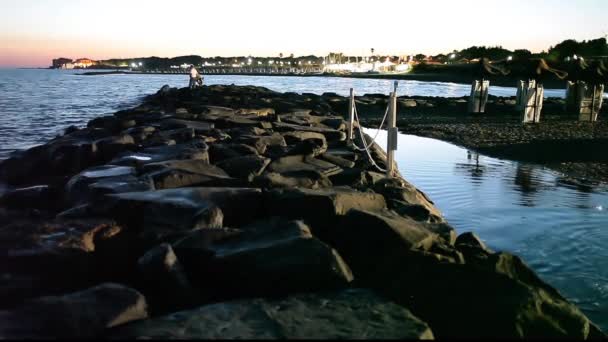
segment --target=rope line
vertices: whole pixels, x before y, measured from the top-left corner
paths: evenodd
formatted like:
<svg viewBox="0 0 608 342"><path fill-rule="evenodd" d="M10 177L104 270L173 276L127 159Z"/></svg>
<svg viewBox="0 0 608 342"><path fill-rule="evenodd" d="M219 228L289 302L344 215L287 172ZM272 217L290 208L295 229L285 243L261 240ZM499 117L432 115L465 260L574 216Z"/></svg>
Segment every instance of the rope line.
<svg viewBox="0 0 608 342"><path fill-rule="evenodd" d="M387 170L380 167L376 162L372 156L370 151L370 147L374 144L376 139L378 136L381 129L385 122L389 112L390 104L386 109L384 117L374 137L368 145L367 141L364 136L363 130L361 128L360 122L357 109L355 103L353 102L354 119L358 124L358 129L360 137L363 143L363 148L357 146L353 139L352 143L354 148L361 152L365 151L369 159L371 164L379 171L383 173L387 173Z"/></svg>

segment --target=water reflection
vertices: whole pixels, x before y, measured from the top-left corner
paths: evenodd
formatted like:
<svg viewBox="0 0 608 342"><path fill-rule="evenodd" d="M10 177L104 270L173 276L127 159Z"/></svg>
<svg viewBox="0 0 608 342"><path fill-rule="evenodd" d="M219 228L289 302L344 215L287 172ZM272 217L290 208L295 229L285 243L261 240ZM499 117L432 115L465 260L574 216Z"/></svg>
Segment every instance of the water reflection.
<svg viewBox="0 0 608 342"><path fill-rule="evenodd" d="M555 287L570 300L578 304L587 315L604 329L608 331L608 269L605 264L608 259L608 209L608 190L606 186L567 178L542 166L492 158L443 142L436 140L400 134L396 157L401 173L412 183L430 196L448 220L459 232L474 231L492 248L499 251L508 251L519 255L545 280ZM385 147L386 132L379 132L378 143ZM368 134L375 134L375 130L368 130Z"/></svg>
<svg viewBox="0 0 608 342"><path fill-rule="evenodd" d="M537 179L535 174L537 170L532 166L520 163L517 163L516 171L514 179L514 184L518 189L521 196L520 200L520 204L524 206L533 207L535 206L535 199L538 192L541 186L540 182Z"/></svg>

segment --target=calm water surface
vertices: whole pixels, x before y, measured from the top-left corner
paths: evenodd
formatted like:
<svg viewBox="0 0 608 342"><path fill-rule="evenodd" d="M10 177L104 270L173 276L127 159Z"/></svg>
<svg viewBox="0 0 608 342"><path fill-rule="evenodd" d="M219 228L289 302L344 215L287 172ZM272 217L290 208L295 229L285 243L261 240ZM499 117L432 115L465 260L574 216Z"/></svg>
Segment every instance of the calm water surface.
<svg viewBox="0 0 608 342"><path fill-rule="evenodd" d="M398 150L395 157L402 175L431 198L459 233L473 230L494 250L511 252L520 256L546 281L559 290L567 298L578 305L595 323L608 331L608 224L608 187L575 185L560 174L537 165L497 159L476 154L457 146L437 140L408 135L400 134ZM381 130L377 140L383 147L386 143L386 134ZM374 136L377 130L368 130Z"/></svg>
<svg viewBox="0 0 608 342"><path fill-rule="evenodd" d="M537 165L495 159L470 153L465 149L437 140L401 135L397 159L403 176L428 194L459 232L474 231L494 249L518 254L545 280L557 288L568 298L579 305L587 315L604 329L608 330L608 207L608 189L600 186L590 187L573 185L559 174ZM156 92L163 84L179 87L187 86L186 75L131 75L79 76L72 71L36 70L0 70L0 159L6 158L11 151L43 143L70 125L84 126L91 118L136 105L143 96ZM346 96L351 86L359 93L389 93L393 81L362 79L306 77L204 76L207 84L259 85L275 90L316 93L333 92ZM399 95L450 96L466 96L470 86L447 83L399 81ZM491 87L491 93L502 96L515 96L515 88ZM546 91L547 96L563 97L564 91ZM378 140L387 139L381 131Z"/></svg>

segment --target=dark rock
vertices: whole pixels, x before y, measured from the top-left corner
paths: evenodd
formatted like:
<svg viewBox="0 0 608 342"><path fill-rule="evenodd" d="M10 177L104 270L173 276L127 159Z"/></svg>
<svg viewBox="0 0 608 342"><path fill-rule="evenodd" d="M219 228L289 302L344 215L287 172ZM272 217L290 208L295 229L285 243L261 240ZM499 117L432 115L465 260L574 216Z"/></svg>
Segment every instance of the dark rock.
<svg viewBox="0 0 608 342"><path fill-rule="evenodd" d="M420 248L428 249L436 239L436 235L430 231L422 224L411 219L402 217L390 211L366 211L356 208L349 210L339 224L331 226L325 234L327 240L341 253L352 268L358 279L365 281L372 281L378 265L382 264L389 265L395 263L399 264L409 262L405 257L408 250Z"/></svg>
<svg viewBox="0 0 608 342"><path fill-rule="evenodd" d="M309 189L328 188L332 186L331 180L315 171L302 171L300 172L294 172L283 175L272 172L267 172L262 175L255 178L253 183L257 186L268 189L275 188L305 188Z"/></svg>
<svg viewBox="0 0 608 342"><path fill-rule="evenodd" d="M303 126L286 123L280 122L282 123L274 123L275 129L286 132L299 131L309 132L320 133L324 135L328 141L342 141L346 140L346 133L336 130L328 128L318 127L313 127Z"/></svg>
<svg viewBox="0 0 608 342"><path fill-rule="evenodd" d="M100 275L99 263L97 262L95 253L99 250L98 237L111 230L121 230L120 226L106 219L58 220L49 221L19 220L15 219L10 223L0 227L0 249L4 251L0 257L0 274L9 276L0 280L0 302L3 307L14 305L28 298L77 290L83 286L90 286ZM31 279L24 283L20 279Z"/></svg>
<svg viewBox="0 0 608 342"><path fill-rule="evenodd" d="M259 176L267 167L271 160L257 155L247 155L249 156L238 157L225 160L222 161L217 164L218 167L226 171L230 176L251 181L257 176Z"/></svg>
<svg viewBox="0 0 608 342"><path fill-rule="evenodd" d="M241 157L248 155L258 155L258 150L251 146L243 144L214 144L210 146L210 157L211 161L215 164L225 160L234 158Z"/></svg>
<svg viewBox="0 0 608 342"><path fill-rule="evenodd" d="M209 249L213 254L213 258L207 262L194 267L192 261L186 271L194 277L199 277L199 282L206 292L215 293L218 298L233 298L237 296L277 296L306 291L315 291L327 289L343 288L353 279L351 271L336 251L311 235L309 228L300 221L287 222L280 220L266 220L241 228L245 232L231 239L224 240L211 245Z"/></svg>
<svg viewBox="0 0 608 342"><path fill-rule="evenodd" d="M134 168L130 167L109 165L105 165L86 170L71 178L66 185L66 198L69 204L74 205L80 205L94 200L104 194L126 192L152 190L152 185L148 182L143 182L138 180L135 176L136 172Z"/></svg>
<svg viewBox="0 0 608 342"><path fill-rule="evenodd" d="M47 338L97 338L108 329L127 323L147 318L147 309L145 297L135 290L117 284L107 283L93 288L59 297L43 297L30 301L14 312L7 314L16 324L7 326L3 324L1 335L6 338L28 339Z"/></svg>
<svg viewBox="0 0 608 342"><path fill-rule="evenodd" d="M47 185L41 185L25 188L15 189L0 196L0 205L10 208L16 209L31 208L46 210L56 210L61 208L62 203L61 192L58 190Z"/></svg>
<svg viewBox="0 0 608 342"><path fill-rule="evenodd" d="M303 189L279 189L271 191L268 195L268 206L275 213L281 213L281 216L293 219L303 219L312 226L314 234L323 238L324 230L336 224L338 216L344 215L351 209L356 209L376 211L385 208L386 204L382 196L374 193L359 192L348 188L343 188L335 187L330 189L313 190Z"/></svg>
<svg viewBox="0 0 608 342"><path fill-rule="evenodd" d="M564 337L586 339L594 329L588 319L573 305L566 300L554 289L541 280L517 257L505 253L493 254L481 251L480 254L465 256L466 263L455 262L445 258L440 258L435 254L420 254L408 257L412 262L402 263L400 271L393 267L376 271L377 288L383 288L382 292L398 303L405 305L432 326L437 338L489 338L500 336L505 338Z"/></svg>
<svg viewBox="0 0 608 342"><path fill-rule="evenodd" d="M320 158L334 164L346 169L347 168L352 168L355 166L355 162L330 153L323 153Z"/></svg>
<svg viewBox="0 0 608 342"><path fill-rule="evenodd" d="M153 180L155 190L197 186L218 186L229 183L232 179L221 169L213 165L209 165L206 161L198 160L185 160L183 161L170 161L158 163L148 164L144 166L143 170L148 172L146 176Z"/></svg>
<svg viewBox="0 0 608 342"><path fill-rule="evenodd" d="M400 201L412 205L419 205L428 210L430 217L435 221L439 218L443 217L432 201L422 192L404 180L396 178L384 178L379 180L373 184L373 190L378 193L382 194L388 201L394 200L395 201Z"/></svg>
<svg viewBox="0 0 608 342"><path fill-rule="evenodd" d="M276 300L264 299L249 299L203 306L195 310L179 312L167 316L139 322L114 331L113 337L124 339L146 338L159 339L173 338L184 339L231 339L235 338L258 339L433 339L433 334L429 327L404 308L392 303L368 290L348 290L336 293L302 294Z"/></svg>
<svg viewBox="0 0 608 342"><path fill-rule="evenodd" d="M389 200L388 204L391 209L403 216L408 216L418 221L433 223L436 223L444 221L442 217L432 213L429 209L429 207L421 204L413 204L407 203L403 201L397 200Z"/></svg>
<svg viewBox="0 0 608 342"><path fill-rule="evenodd" d="M293 172L314 171L328 177L341 173L343 170L334 164L309 156L298 155L294 155L281 158L272 162L268 167L268 171L283 174Z"/></svg>
<svg viewBox="0 0 608 342"><path fill-rule="evenodd" d="M112 214L138 227L149 226L163 227L176 231L188 231L200 228L220 228L224 225L232 227L237 227L254 219L261 215L263 206L261 190L246 188L181 188L156 191L109 195L109 209Z"/></svg>
<svg viewBox="0 0 608 342"><path fill-rule="evenodd" d="M147 164L160 162L164 161L189 159L198 160L209 161L208 146L204 141L195 138L192 142L170 146L151 147L146 148L139 152L126 153L119 156L110 162L109 164L125 166L141 166Z"/></svg>
<svg viewBox="0 0 608 342"><path fill-rule="evenodd" d="M149 304L154 312L169 310L174 310L188 304L191 301L195 301L197 296L188 279L184 272L181 265L170 244L162 244L145 253L138 261L138 271L142 278L140 280Z"/></svg>
<svg viewBox="0 0 608 342"><path fill-rule="evenodd" d="M240 136L238 139L239 142L252 146L256 148L259 154L263 154L268 146L287 146L285 140L281 134L276 133L268 136L254 136L248 135Z"/></svg>

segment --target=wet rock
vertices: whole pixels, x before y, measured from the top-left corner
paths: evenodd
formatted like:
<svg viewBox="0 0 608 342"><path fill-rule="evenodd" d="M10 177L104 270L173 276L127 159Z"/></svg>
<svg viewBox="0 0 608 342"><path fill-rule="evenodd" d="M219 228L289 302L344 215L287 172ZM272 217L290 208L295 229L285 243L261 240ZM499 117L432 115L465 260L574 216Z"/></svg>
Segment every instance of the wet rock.
<svg viewBox="0 0 608 342"><path fill-rule="evenodd" d="M135 290L118 284L106 283L90 289L58 297L43 297L30 301L16 311L7 314L17 325L2 326L2 337L23 339L50 338L93 338L98 337L108 329L127 323L147 318L147 307L145 297Z"/></svg>
<svg viewBox="0 0 608 342"><path fill-rule="evenodd" d="M249 156L238 157L224 160L216 164L217 166L225 171L232 177L243 179L251 182L255 177L260 175L272 160L256 155L247 155Z"/></svg>
<svg viewBox="0 0 608 342"><path fill-rule="evenodd" d="M116 330L112 337L123 339L143 338L164 339L168 338L189 339L230 339L234 338L257 339L433 339L433 334L430 328L406 309L388 301L370 291L358 289L332 293L294 295L281 299L251 299L207 305L194 310L175 313L167 316L139 322Z"/></svg>

